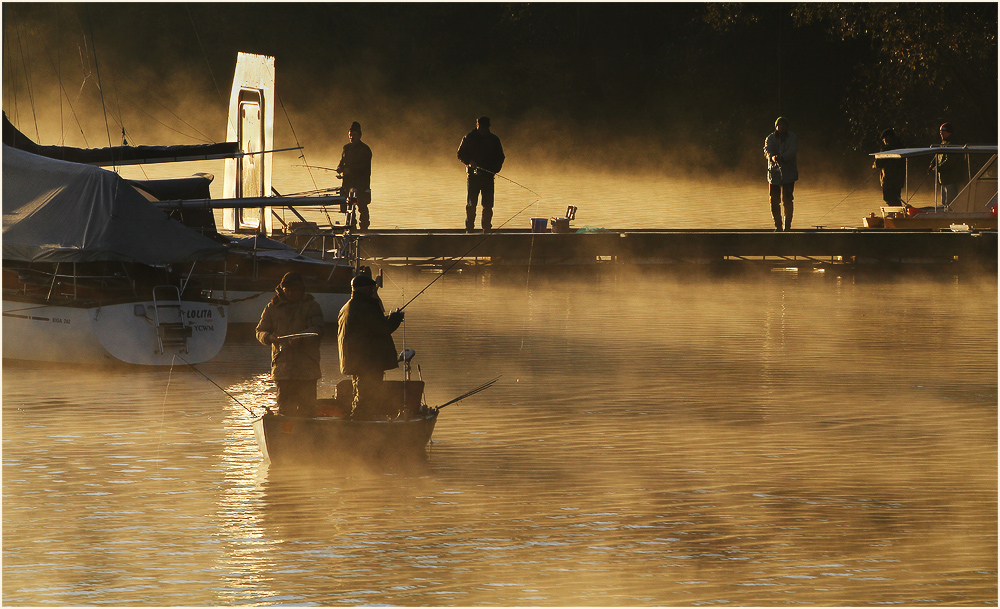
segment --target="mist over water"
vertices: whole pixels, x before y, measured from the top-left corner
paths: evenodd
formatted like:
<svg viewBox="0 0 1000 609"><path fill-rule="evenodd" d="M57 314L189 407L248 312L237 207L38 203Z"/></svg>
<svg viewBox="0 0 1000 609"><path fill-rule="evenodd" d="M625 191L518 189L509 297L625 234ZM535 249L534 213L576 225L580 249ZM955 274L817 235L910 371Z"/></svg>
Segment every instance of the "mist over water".
<svg viewBox="0 0 1000 609"><path fill-rule="evenodd" d="M442 410L427 461L404 468L278 468L262 463L249 422L274 400L267 349L255 343L232 343L196 370L64 367L3 363L3 604L11 605L381 604L386 605L994 605L997 600L997 277L784 270L725 277L641 267L610 266L596 269L467 269L451 271L410 305L395 346L414 348L432 407L501 374L495 387ZM528 229L530 217L558 217L578 205L574 228L768 229L771 225L761 147L774 116L743 116L727 142L742 142L732 172L715 172L696 135L713 124L684 124L686 136L633 134L617 140L614 115L598 126L562 122L540 108L494 124L508 155L496 188L495 227ZM278 56L275 147L304 146L304 150L274 155L273 185L282 195L340 186L333 173L351 120L360 120L374 152L372 228L459 228L464 225L465 173L454 152L483 109L427 96L386 100L375 85L345 100L342 82L316 87L325 70L287 78L299 61ZM199 62L176 66L168 53L135 70L140 61L103 63L107 107L100 105L92 49L79 43L78 21L52 19L37 32L12 19L4 42L23 39L26 52L4 51L5 111L26 134L42 143L94 147L118 144L124 127L131 143L152 145L224 140L230 72L206 74ZM827 119L802 130L794 228L857 226L881 205L881 193L864 154L830 153ZM381 295L389 309L404 304L438 275L388 266ZM122 168L124 176L139 179L213 173L212 195L222 197L222 161ZM324 342L320 395L329 396L339 379L335 341ZM915 174L913 206L931 204L932 181ZM236 59L228 48L212 56L218 66ZM305 217L326 224L324 211L301 208ZM120 49L131 49L136 37L129 31Z"/></svg>
<svg viewBox="0 0 1000 609"><path fill-rule="evenodd" d="M452 271L411 304L395 345L415 348L430 405L440 404L499 374L494 388L442 410L427 463L403 470L275 468L261 463L246 410L191 370L103 370L5 364L3 371L3 601L11 605L62 604L204 605L243 604L556 605L991 604L997 596L997 285L994 277L937 277L775 272L741 277L700 277L642 268L608 267L600 270ZM199 369L256 412L273 399L265 347L232 343ZM437 275L388 267L382 297L390 308L406 302ZM320 394L330 395L338 379L335 343L326 342Z"/></svg>

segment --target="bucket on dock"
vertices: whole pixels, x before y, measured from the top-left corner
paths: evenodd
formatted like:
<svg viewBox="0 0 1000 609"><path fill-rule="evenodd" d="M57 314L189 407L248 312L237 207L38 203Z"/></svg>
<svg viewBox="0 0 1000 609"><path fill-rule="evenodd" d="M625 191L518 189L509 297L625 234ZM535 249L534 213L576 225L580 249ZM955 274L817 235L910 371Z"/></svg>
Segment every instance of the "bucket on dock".
<svg viewBox="0 0 1000 609"><path fill-rule="evenodd" d="M551 218L552 228L552 233L569 233L570 231L569 224L570 218Z"/></svg>
<svg viewBox="0 0 1000 609"><path fill-rule="evenodd" d="M548 219L546 218L531 218L531 231L534 233L539 233L546 232Z"/></svg>

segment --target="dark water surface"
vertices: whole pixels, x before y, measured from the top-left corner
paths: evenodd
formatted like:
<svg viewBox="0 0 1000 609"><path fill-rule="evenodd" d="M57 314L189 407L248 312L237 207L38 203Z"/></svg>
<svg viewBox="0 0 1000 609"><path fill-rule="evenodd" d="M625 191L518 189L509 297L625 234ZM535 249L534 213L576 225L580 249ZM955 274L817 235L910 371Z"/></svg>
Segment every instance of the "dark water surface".
<svg viewBox="0 0 1000 609"><path fill-rule="evenodd" d="M261 463L246 410L189 368L168 370L63 368L5 364L3 371L3 595L6 605L388 604L393 605L997 605L997 278L773 272L744 277L690 277L662 271L618 268L601 271L451 272L411 304L395 343L416 349L430 405L440 404L499 374L496 387L442 410L427 464L400 471L275 468ZM266 348L236 343L199 369L256 412L272 399ZM390 307L406 302L437 275L388 269L383 298ZM338 379L335 342L325 344L322 393L329 394Z"/></svg>

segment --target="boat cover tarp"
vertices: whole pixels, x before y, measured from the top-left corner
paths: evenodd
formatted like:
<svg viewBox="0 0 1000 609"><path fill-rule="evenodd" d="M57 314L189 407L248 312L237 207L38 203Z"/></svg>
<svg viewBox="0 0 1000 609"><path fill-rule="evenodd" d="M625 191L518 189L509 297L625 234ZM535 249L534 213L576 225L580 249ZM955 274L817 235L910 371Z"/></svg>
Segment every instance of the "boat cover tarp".
<svg viewBox="0 0 1000 609"><path fill-rule="evenodd" d="M239 147L237 142L206 144L163 146L115 146L102 148L88 149L64 146L45 146L37 144L12 125L4 112L3 117L3 143L12 147L45 157L79 163L104 166L177 161L212 158L218 159L239 156Z"/></svg>
<svg viewBox="0 0 1000 609"><path fill-rule="evenodd" d="M46 158L3 145L2 224L3 260L59 262L121 261L160 265L226 255L226 247L170 219L117 174L97 167Z"/></svg>

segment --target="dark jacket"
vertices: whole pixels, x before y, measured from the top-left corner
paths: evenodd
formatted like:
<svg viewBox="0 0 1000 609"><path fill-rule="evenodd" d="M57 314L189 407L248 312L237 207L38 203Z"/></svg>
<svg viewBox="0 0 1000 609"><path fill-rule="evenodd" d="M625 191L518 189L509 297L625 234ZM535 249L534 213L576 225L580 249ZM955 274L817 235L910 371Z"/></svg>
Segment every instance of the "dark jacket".
<svg viewBox="0 0 1000 609"><path fill-rule="evenodd" d="M473 130L464 137L457 152L458 159L464 164L468 165L473 161L479 166L495 174L501 172L505 157L499 137L492 133L480 134L478 130ZM469 173L473 173L470 168Z"/></svg>
<svg viewBox="0 0 1000 609"><path fill-rule="evenodd" d="M259 342L272 347L272 379L277 380L300 380L317 379L321 377L320 360L320 336L298 339L281 350L275 342L277 337L306 332L314 332L322 336L323 328L323 317L320 305L311 294L305 294L303 298L297 302L288 301L279 291L266 306L256 329L256 335Z"/></svg>
<svg viewBox="0 0 1000 609"><path fill-rule="evenodd" d="M359 141L354 143L349 143L344 146L341 160L336 170L343 175L342 195L346 196L349 188L353 188L359 191L364 191L370 189L372 150L363 142Z"/></svg>
<svg viewBox="0 0 1000 609"><path fill-rule="evenodd" d="M936 166L938 183L944 185L951 185L963 183L966 178L965 167L963 163L964 159L964 155L937 154L932 162L932 167ZM954 141L942 140L940 146L953 146L957 145Z"/></svg>
<svg viewBox="0 0 1000 609"><path fill-rule="evenodd" d="M394 315L386 316L380 299L355 291L339 313L338 345L340 356L340 366L342 374L353 375L383 371L398 367L397 352L391 335L400 325L401 319Z"/></svg>
<svg viewBox="0 0 1000 609"><path fill-rule="evenodd" d="M901 188L905 186L906 168L906 160L901 158L897 159L881 158L883 159L876 159L874 164L880 171L880 180L883 187L892 188ZM905 147L901 139L897 137L888 137L888 144L884 143L880 148L880 152L901 149Z"/></svg>

